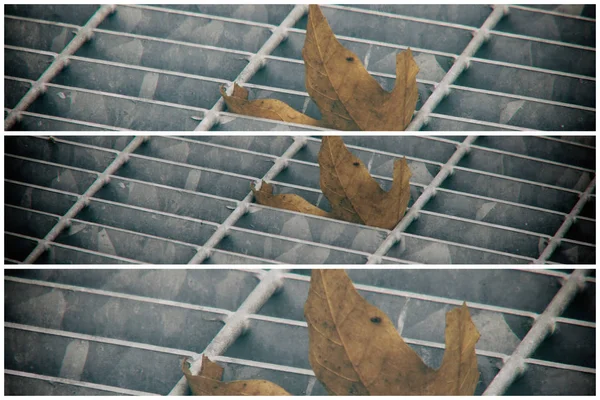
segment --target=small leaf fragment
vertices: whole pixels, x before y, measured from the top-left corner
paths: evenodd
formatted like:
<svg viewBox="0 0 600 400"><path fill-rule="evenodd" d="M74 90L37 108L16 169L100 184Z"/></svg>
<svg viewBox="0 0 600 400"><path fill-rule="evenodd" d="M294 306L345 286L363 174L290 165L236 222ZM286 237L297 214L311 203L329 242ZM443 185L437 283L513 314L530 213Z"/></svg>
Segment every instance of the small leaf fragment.
<svg viewBox="0 0 600 400"><path fill-rule="evenodd" d="M234 89L231 96L227 95L223 86L219 89L230 112L250 116L306 125L321 126L319 121L299 112L280 100L272 99L260 99L248 101L248 91L234 82Z"/></svg>
<svg viewBox="0 0 600 400"><path fill-rule="evenodd" d="M291 395L279 386L272 382L264 380L249 380L226 382L221 381L222 378L223 368L211 361L207 356L202 355L202 366L199 375L192 375L187 364L187 359L182 362L182 370L194 395L207 396L221 395L222 396L236 395L253 396L276 396Z"/></svg>
<svg viewBox="0 0 600 400"><path fill-rule="evenodd" d="M341 137L337 136L324 136L318 158L320 169L320 185L323 193L329 201L332 209L330 214L333 218L388 229L393 229L405 214L410 198L410 188L409 181L411 173L405 158L396 160L394 164L392 186L388 192L384 191L372 176L362 162L347 149Z"/></svg>
<svg viewBox="0 0 600 400"><path fill-rule="evenodd" d="M313 205L299 195L293 194L283 194L273 195L273 185L262 181L259 191L257 190L254 184L251 184L251 189L255 197L256 201L260 204L283 209L315 215L328 217L330 215L323 210Z"/></svg>
<svg viewBox="0 0 600 400"><path fill-rule="evenodd" d="M447 313L446 320L446 350L441 367L437 371L427 366L412 348L408 346L397 332L393 323L381 310L367 302L356 290L345 271L329 269L325 270L313 269L309 292L304 312L309 332L309 361L317 378L332 395L473 395L479 376L475 351L475 344L480 336L471 320L466 304Z"/></svg>
<svg viewBox="0 0 600 400"><path fill-rule="evenodd" d="M305 64L305 83L307 91L320 109L323 126L341 130L397 131L405 129L411 120L417 103L418 93L416 78L419 69L409 49L396 55L396 83L392 92L387 92L368 72L356 54L344 47L337 39L318 5L310 5L305 43L302 53Z"/></svg>

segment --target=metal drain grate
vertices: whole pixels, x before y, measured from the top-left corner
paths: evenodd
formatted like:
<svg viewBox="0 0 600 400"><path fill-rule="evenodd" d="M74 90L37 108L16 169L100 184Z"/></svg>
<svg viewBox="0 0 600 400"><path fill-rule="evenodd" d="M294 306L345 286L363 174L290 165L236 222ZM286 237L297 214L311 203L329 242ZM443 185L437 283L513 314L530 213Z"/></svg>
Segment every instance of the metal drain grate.
<svg viewBox="0 0 600 400"><path fill-rule="evenodd" d="M5 262L46 263L111 263L130 262L179 264L188 263L300 263L304 264L419 263L542 263L595 264L595 137L482 136L444 137L346 136L344 140L386 190L390 187L393 160L406 155L412 173L409 209L404 219L391 231L253 204L249 185L260 178L274 183L276 193L296 193L326 210L329 206L320 191L317 158L321 139L305 137L230 136L162 137L87 136L33 137L6 136L5 147Z"/></svg>
<svg viewBox="0 0 600 400"><path fill-rule="evenodd" d="M308 127L240 116L224 112L218 88L235 80L249 88L251 98L277 98L317 119L320 113L305 91L302 55L306 23L307 5L185 5L179 6L5 5L5 129L32 130L75 130L122 129L145 130L300 130ZM322 5L322 10L342 43L356 53L381 85L389 91L394 83L395 53L410 46L420 68L418 113L409 129L449 130L595 130L595 5L532 6L436 5L358 5L346 6Z"/></svg>
<svg viewBox="0 0 600 400"><path fill-rule="evenodd" d="M184 394L187 390L180 368L182 357L194 357L203 352L225 366L224 380L249 379L269 379L282 386L294 395L324 395L324 388L315 379L308 362L308 336L303 315L303 306L308 293L309 271L205 270L107 270L64 270L6 269L5 274L5 395ZM595 278L583 269L570 272L501 269L491 270L353 270L348 271L362 295L389 315L405 339L430 366L440 366L443 352L445 312L466 300L481 337L477 345L478 362L481 375L476 394L541 395L595 395Z"/></svg>

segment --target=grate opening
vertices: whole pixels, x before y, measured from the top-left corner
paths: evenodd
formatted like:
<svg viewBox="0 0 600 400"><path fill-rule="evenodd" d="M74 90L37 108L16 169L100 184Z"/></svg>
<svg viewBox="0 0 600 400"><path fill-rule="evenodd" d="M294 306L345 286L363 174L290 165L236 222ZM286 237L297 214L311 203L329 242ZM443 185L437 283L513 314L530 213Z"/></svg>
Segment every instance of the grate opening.
<svg viewBox="0 0 600 400"><path fill-rule="evenodd" d="M185 5L177 6L5 5L5 129L30 130L246 130L311 129L315 128L225 113L218 89L237 81L249 89L251 98L276 98L317 119L320 113L304 89L304 65L301 55L306 29L307 5ZM408 129L441 130L595 130L595 5L555 5L547 9L534 6L438 5L322 5L323 12L341 43L355 53L384 88L391 91L395 77L395 53L410 46L420 70L417 77L419 90L418 115Z"/></svg>
<svg viewBox="0 0 600 400"><path fill-rule="evenodd" d="M224 380L247 379L269 379L296 395L324 395L326 390L314 378L308 360L308 336L302 311L309 287L309 270L190 270L98 269L94 270L54 269L6 269L5 275L5 340L5 389L7 394L152 394L159 395L188 393L180 368L182 357L197 358L203 351L225 367ZM347 271L361 294L390 317L409 345L431 366L439 366L443 353L445 312L467 300L474 323L482 335L477 346L478 364L481 375L476 394L549 395L593 395L595 391L595 279L593 271L497 269L458 270L406 269L399 270L354 269ZM510 364L521 359L526 367L521 375ZM555 328L548 334L548 317ZM537 343L524 354L523 349L533 342Z"/></svg>
<svg viewBox="0 0 600 400"><path fill-rule="evenodd" d="M407 137L345 136L349 148L361 159L385 190L390 189L393 160L405 156L412 171L410 209L393 231L267 207L253 203L250 184L261 179L273 182L276 193L295 193L327 211L330 206L320 191L317 155L321 140L317 137L218 136L174 137L61 136L57 137L9 136L5 137L5 239L16 245L6 247L5 262L39 262L64 263L79 259L179 264L183 263L220 262L333 264L364 263L543 263L590 264L595 262L595 137L572 138L515 136L505 137ZM563 157L565 147L574 152Z"/></svg>

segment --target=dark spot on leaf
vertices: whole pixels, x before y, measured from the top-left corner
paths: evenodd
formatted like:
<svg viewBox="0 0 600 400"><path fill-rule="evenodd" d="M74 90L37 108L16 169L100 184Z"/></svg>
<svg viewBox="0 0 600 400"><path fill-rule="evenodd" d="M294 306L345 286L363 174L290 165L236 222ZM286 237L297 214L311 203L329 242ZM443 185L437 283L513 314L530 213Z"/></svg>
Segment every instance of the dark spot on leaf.
<svg viewBox="0 0 600 400"><path fill-rule="evenodd" d="M355 166L359 166L361 164L358 162L353 162L354 167Z"/></svg>
<svg viewBox="0 0 600 400"><path fill-rule="evenodd" d="M346 57L346 60L350 62L354 61L354 58L352 57Z"/></svg>
<svg viewBox="0 0 600 400"><path fill-rule="evenodd" d="M381 318L376 316L375 317L371 317L370 320L372 322L377 324L381 322Z"/></svg>

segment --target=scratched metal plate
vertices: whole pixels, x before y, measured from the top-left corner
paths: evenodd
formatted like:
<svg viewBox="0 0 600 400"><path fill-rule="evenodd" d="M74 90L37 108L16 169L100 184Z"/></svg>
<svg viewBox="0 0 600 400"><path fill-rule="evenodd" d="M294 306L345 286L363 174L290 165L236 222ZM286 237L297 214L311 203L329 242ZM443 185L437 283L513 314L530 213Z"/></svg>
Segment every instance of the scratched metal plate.
<svg viewBox="0 0 600 400"><path fill-rule="evenodd" d="M94 37L70 56L70 65L49 82L46 93L25 110L14 130L80 130L115 129L188 131L197 127L199 120L219 99L219 87L233 82L247 64L247 59L258 51L294 7L290 5L169 5L158 6L120 5L94 31ZM595 6L559 5L545 7L513 5L490 33L490 38L474 55L467 70L460 74L449 94L433 111L425 130L595 130ZM410 46L420 69L418 76L419 109L445 75L492 11L491 7L483 5L355 5L345 6L323 5L323 11L339 40L358 55L373 76L389 91L394 85L395 53ZM74 36L99 8L92 5L5 5L5 115L13 108ZM319 111L306 93L301 52L305 37L306 19L306 15L293 25L287 38L268 55L266 64L247 83L251 98L278 98L313 117L319 118ZM213 130L301 130L302 126L240 116L223 112Z"/></svg>
<svg viewBox="0 0 600 400"><path fill-rule="evenodd" d="M223 326L222 317L237 310L258 283L257 270L182 269L136 270L5 269L5 395L168 394L181 376L180 368L182 357L201 353ZM459 302L468 301L473 320L481 334L477 347L480 378L476 393L481 395L498 372L503 357L510 356L562 286L561 280L568 277L568 272L500 269L490 270L398 270L365 269L348 271L361 294L390 317L405 339L430 366L439 367L443 353L445 313ZM282 290L268 299L257 313L249 316L249 331L237 338L217 360L225 367L224 380L265 379L274 381L295 395L324 395L324 389L313 377L308 360L308 337L302 309L308 293L308 270L296 270L284 275ZM506 395L589 395L595 393L595 277L586 278L584 289L574 297L557 323L554 334L546 338L527 361L524 375L507 388Z"/></svg>

